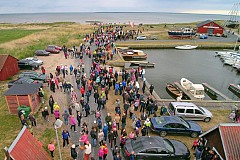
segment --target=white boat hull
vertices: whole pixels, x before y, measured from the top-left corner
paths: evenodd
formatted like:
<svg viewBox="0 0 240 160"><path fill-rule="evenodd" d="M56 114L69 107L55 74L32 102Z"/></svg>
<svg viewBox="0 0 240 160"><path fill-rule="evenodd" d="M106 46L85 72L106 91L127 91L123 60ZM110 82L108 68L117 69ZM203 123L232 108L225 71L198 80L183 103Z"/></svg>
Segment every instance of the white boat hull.
<svg viewBox="0 0 240 160"><path fill-rule="evenodd" d="M192 94L195 98L203 100L201 99L204 99L205 95L204 94L204 88L202 84L193 84L192 82L185 78L182 78L180 81L181 86L187 91Z"/></svg>
<svg viewBox="0 0 240 160"><path fill-rule="evenodd" d="M174 48L182 50L188 50L195 49L199 46L186 45L182 45L184 46L177 46Z"/></svg>

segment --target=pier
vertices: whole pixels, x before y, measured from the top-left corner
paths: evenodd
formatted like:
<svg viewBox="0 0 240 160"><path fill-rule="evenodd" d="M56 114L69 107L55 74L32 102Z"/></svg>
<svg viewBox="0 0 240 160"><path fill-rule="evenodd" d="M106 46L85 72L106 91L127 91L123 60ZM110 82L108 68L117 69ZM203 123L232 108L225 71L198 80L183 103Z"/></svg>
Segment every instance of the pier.
<svg viewBox="0 0 240 160"><path fill-rule="evenodd" d="M226 100L226 101L230 101L233 99L231 99L216 89L212 87L208 84L206 83L202 83L202 85L203 85L205 90L209 92L213 95L215 96L219 96Z"/></svg>

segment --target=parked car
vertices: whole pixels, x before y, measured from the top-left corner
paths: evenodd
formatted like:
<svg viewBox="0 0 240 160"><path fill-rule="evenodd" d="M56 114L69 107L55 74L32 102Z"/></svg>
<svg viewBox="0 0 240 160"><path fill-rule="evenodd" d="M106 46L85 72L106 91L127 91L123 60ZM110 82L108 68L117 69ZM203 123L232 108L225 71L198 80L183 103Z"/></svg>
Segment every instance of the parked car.
<svg viewBox="0 0 240 160"><path fill-rule="evenodd" d="M208 37L208 35L204 34L200 34L199 37L199 39L207 39Z"/></svg>
<svg viewBox="0 0 240 160"><path fill-rule="evenodd" d="M24 59L29 60L35 61L34 62L39 64L39 66L43 64L43 61L38 59L37 57L29 57Z"/></svg>
<svg viewBox="0 0 240 160"><path fill-rule="evenodd" d="M27 77L34 80L46 82L46 75L36 72L22 72L21 74L20 72L19 78L26 77Z"/></svg>
<svg viewBox="0 0 240 160"><path fill-rule="evenodd" d="M51 53L60 53L60 50L55 47L57 46L52 45L48 45L48 47L44 50Z"/></svg>
<svg viewBox="0 0 240 160"><path fill-rule="evenodd" d="M51 53L44 50L37 50L36 52L35 50L35 55L38 56L49 56L50 54Z"/></svg>
<svg viewBox="0 0 240 160"><path fill-rule="evenodd" d="M143 136L141 137L137 137L136 140L130 139L127 140L124 148L124 152L123 153L125 158L123 159L129 159L129 157L132 151L134 151L137 160L157 160L161 159L172 160L186 160L190 159L190 153L186 145L180 141L167 139L157 136Z"/></svg>
<svg viewBox="0 0 240 160"><path fill-rule="evenodd" d="M39 64L31 60L21 59L23 60L19 60L18 63L19 68L22 69L35 70L39 68Z"/></svg>
<svg viewBox="0 0 240 160"><path fill-rule="evenodd" d="M170 102L168 107L168 111L169 115L173 115L178 116L184 119L189 120L203 120L205 122L209 122L211 120L213 116L211 112L205 108L203 107L197 106L193 103L185 102Z"/></svg>
<svg viewBox="0 0 240 160"><path fill-rule="evenodd" d="M143 35L141 36L136 37L136 40L146 40L147 38L147 37Z"/></svg>
<svg viewBox="0 0 240 160"><path fill-rule="evenodd" d="M202 133L202 130L200 126L196 122L192 121L187 121L177 116L162 116L160 117L154 117L150 119L152 131L157 133L161 136L163 137L167 135L168 134L179 134L184 135L182 134L189 135L192 137L196 137Z"/></svg>
<svg viewBox="0 0 240 160"><path fill-rule="evenodd" d="M38 81L25 77L21 78L19 78L15 80L9 82L8 84L8 88L12 87L13 85L22 84L32 84L41 83L42 85L40 86L43 86L43 82L42 81Z"/></svg>
<svg viewBox="0 0 240 160"><path fill-rule="evenodd" d="M222 34L218 33L214 36L218 37L222 37Z"/></svg>

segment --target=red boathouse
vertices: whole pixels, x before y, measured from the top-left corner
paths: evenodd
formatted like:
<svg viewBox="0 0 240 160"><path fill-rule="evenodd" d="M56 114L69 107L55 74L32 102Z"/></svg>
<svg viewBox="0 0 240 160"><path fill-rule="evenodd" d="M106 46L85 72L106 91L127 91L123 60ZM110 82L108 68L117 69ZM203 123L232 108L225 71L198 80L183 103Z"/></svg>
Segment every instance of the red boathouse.
<svg viewBox="0 0 240 160"><path fill-rule="evenodd" d="M198 30L196 31L199 33L209 34L210 36L210 34L213 35L220 34L222 35L224 31L224 28L218 24L213 21L209 20L202 22L198 24L197 25Z"/></svg>

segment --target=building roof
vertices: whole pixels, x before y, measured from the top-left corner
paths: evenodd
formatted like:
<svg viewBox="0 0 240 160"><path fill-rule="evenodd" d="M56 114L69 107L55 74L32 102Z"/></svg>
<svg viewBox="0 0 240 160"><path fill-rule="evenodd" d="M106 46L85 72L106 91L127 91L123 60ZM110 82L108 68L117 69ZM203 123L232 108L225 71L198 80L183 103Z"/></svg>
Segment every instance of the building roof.
<svg viewBox="0 0 240 160"><path fill-rule="evenodd" d="M38 84L20 84L14 85L4 93L5 96L10 95L27 95L32 94L38 92L39 87L43 84L40 83L36 83Z"/></svg>
<svg viewBox="0 0 240 160"><path fill-rule="evenodd" d="M198 24L197 23L197 27L198 27L202 26L211 22L214 22L211 20L207 20L202 22Z"/></svg>
<svg viewBox="0 0 240 160"><path fill-rule="evenodd" d="M2 55L0 55L0 71L1 71L4 65L4 64L6 61L8 57L9 56L10 56L16 59L16 58L10 55L4 54Z"/></svg>
<svg viewBox="0 0 240 160"><path fill-rule="evenodd" d="M50 156L44 149L40 144L38 140L30 133L28 129L27 130L25 125L19 133L17 137L13 142L9 148L8 151L10 155L11 158L15 160L50 160L51 158Z"/></svg>
<svg viewBox="0 0 240 160"><path fill-rule="evenodd" d="M233 160L240 159L240 152L239 148L240 136L240 124L232 123L222 123L206 132L199 136L202 137L210 133L216 129L218 129L220 134L221 139L223 146L224 151L226 159L227 160Z"/></svg>

